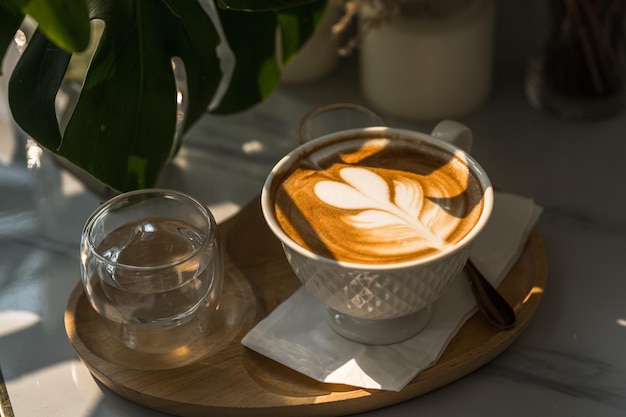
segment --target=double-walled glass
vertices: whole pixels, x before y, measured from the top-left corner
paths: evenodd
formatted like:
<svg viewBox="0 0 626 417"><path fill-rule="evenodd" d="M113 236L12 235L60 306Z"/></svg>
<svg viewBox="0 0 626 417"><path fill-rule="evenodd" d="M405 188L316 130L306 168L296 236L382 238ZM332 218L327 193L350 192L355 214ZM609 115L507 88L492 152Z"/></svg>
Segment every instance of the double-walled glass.
<svg viewBox="0 0 626 417"><path fill-rule="evenodd" d="M183 353L188 358L176 363L183 364L202 356L202 341L210 332L210 316L217 307L223 279L223 260L216 222L207 207L188 195L170 190L149 189L125 193L106 202L91 215L84 228L81 241L81 253L82 279L87 296L94 309L104 318L113 336L129 348L151 354Z"/></svg>

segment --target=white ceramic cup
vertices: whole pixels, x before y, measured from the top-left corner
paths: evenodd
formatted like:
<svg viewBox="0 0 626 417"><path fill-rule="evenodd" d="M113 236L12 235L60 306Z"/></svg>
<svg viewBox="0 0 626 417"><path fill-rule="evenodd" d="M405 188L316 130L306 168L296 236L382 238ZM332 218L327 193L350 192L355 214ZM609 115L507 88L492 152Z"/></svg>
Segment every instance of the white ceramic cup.
<svg viewBox="0 0 626 417"><path fill-rule="evenodd" d="M298 278L312 294L327 307L329 324L339 334L354 341L370 344L387 344L399 342L416 334L426 326L430 317L433 304L461 272L469 256L471 245L489 219L493 205L493 192L490 180L481 166L466 152L459 147L470 148L472 140L472 133L465 125L447 120L438 124L430 135L413 131L386 127L370 127L346 130L333 133L314 139L299 146L279 161L268 175L262 191L261 204L264 217L271 230L279 239L289 262ZM443 149L467 165L478 181L483 194L483 208L474 226L459 242L429 256L401 263L363 264L344 262L317 254L299 245L284 232L276 218L272 191L290 168L313 150L335 143L344 138L356 135L367 137L400 137L404 140L429 143Z"/></svg>

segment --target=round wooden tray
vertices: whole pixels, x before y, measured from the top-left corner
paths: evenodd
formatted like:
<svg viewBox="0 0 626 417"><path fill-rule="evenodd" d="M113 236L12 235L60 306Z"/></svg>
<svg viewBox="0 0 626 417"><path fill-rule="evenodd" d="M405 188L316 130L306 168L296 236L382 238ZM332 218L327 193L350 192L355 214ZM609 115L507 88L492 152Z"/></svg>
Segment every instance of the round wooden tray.
<svg viewBox="0 0 626 417"><path fill-rule="evenodd" d="M213 319L215 332L207 338L207 357L193 364L172 369L153 370L160 358L131 351L109 336L107 328L89 304L79 283L70 296L65 313L65 323L68 336L78 355L96 378L116 393L132 401L163 412L181 416L204 416L209 415L232 416L340 416L378 408L415 397L445 385L466 375L490 361L507 348L522 332L532 317L542 296L546 280L546 262L541 237L534 229L520 258L503 282L499 289L516 310L518 321L513 329L499 332L490 327L478 313L470 318L450 343L439 361L432 367L422 372L400 392L359 389L351 386L319 383L242 346L239 341L253 326L293 293L300 285L284 257L282 249L263 221L258 200L254 200L234 217L220 225L225 254L225 282L220 307Z"/></svg>

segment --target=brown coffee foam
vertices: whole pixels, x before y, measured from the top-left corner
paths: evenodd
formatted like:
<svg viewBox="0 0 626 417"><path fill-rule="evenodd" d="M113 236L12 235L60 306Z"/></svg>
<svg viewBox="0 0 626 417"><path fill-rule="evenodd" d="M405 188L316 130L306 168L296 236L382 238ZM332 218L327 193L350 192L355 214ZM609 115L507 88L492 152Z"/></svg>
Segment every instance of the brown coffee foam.
<svg viewBox="0 0 626 417"><path fill-rule="evenodd" d="M471 230L482 212L483 202L479 182L465 162L455 157L446 150L425 142L418 145L413 141L394 138L390 140L369 140L364 147L361 140L345 140L333 147L311 152L304 156L286 172L278 177L272 192L277 220L287 235L300 245L322 256L348 262L374 264L403 262L422 258L441 250L424 244L422 234L400 222L387 227L375 229L351 226L351 220L367 211L361 208L346 209L334 207L322 201L315 192L316 184L322 181L346 182L342 179L342 169L349 167L363 167L381 177L388 186L391 201L396 200L394 180L408 184L419 183L423 192L422 208L418 215L412 214L448 244L458 242ZM377 205L371 213L380 214ZM344 148L341 152L337 154L337 149Z"/></svg>

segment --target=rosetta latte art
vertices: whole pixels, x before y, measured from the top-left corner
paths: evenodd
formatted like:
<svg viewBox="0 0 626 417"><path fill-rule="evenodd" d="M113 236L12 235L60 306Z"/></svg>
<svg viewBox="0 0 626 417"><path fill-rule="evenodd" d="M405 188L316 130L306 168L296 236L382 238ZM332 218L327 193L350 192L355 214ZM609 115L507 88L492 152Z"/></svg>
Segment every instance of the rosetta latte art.
<svg viewBox="0 0 626 417"><path fill-rule="evenodd" d="M398 140L360 138L356 137L304 154L283 174L273 191L275 216L281 228L296 244L321 256L342 261L363 264L385 264L410 262L445 251L464 237L472 228L480 215L482 195L479 184L464 162L438 147L427 144Z"/></svg>
<svg viewBox="0 0 626 417"><path fill-rule="evenodd" d="M439 216L446 216L445 212L435 205L425 206L424 201L424 194L421 186L418 182L403 178L393 178L393 188L379 175L365 168L357 167L346 167L338 171L343 182L326 180L317 182L314 190L317 197L325 203L333 207L352 211L359 210L359 214L347 214L341 219L353 227L355 235L379 242L403 240L402 251L415 252L428 248L443 250L447 245L444 236L438 236L437 231L442 232L441 227L436 231L429 228L429 224L424 221L432 220ZM456 226L450 223L450 219L445 219L449 227Z"/></svg>

